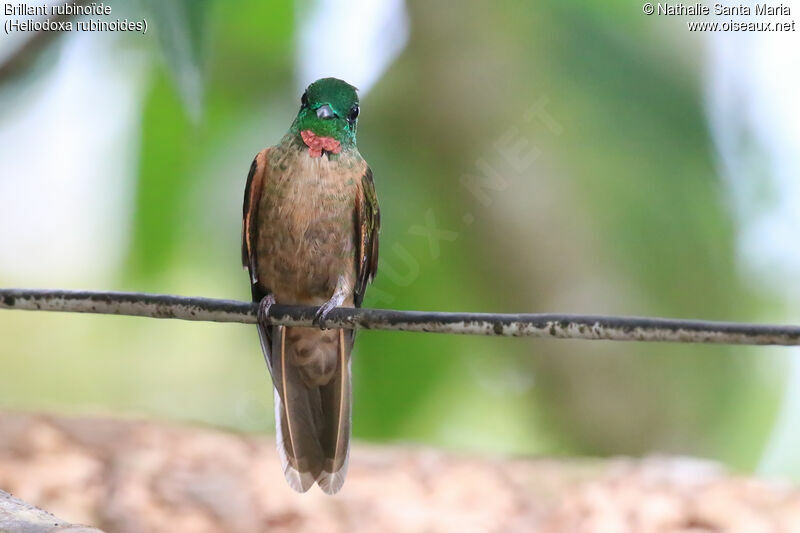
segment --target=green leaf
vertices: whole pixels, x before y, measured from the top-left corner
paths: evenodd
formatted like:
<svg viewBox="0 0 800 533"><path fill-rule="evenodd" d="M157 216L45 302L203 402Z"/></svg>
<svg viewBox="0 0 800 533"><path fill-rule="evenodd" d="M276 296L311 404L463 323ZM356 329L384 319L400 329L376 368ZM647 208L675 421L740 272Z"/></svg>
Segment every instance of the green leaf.
<svg viewBox="0 0 800 533"><path fill-rule="evenodd" d="M204 94L204 64L207 30L207 18L210 4L209 0L173 0L167 1L147 0L147 5L152 15L152 24L156 33L167 65L174 83L180 95L184 108L191 119L197 121L202 113Z"/></svg>

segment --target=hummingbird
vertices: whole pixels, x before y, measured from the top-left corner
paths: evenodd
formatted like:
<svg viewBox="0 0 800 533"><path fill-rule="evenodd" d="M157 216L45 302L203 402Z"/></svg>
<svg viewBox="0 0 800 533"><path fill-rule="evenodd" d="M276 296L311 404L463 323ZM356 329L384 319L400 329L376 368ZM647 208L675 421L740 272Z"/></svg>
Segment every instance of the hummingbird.
<svg viewBox="0 0 800 533"><path fill-rule="evenodd" d="M322 78L310 84L301 96L298 114L279 144L260 151L253 161L247 178L243 208L242 241L242 264L249 272L253 302L259 302L258 330L261 346L274 386L277 448L286 480L293 489L304 493L316 482L325 493L335 494L343 485L348 465L352 407L350 357L354 342L355 330L326 329L326 316L338 306L361 306L367 286L377 273L380 213L371 169L356 148L356 134L360 109L356 88L337 78ZM319 306L312 327L289 327L268 325L269 307L275 303Z"/></svg>

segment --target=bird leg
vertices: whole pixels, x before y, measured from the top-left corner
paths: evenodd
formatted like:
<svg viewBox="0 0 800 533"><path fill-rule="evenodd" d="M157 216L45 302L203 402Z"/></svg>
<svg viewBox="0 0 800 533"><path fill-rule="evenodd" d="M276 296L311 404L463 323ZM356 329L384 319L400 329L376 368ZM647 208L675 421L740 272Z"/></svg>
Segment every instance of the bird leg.
<svg viewBox="0 0 800 533"><path fill-rule="evenodd" d="M327 315L335 308L341 305L345 300L350 289L349 285L343 276L339 276L333 296L319 308L314 317L312 323L317 326L322 330L327 329L326 322Z"/></svg>
<svg viewBox="0 0 800 533"><path fill-rule="evenodd" d="M270 325L269 320L269 311L272 305L276 303L274 295L270 292L263 297L260 301L258 307L257 315L257 319L259 324L266 328Z"/></svg>

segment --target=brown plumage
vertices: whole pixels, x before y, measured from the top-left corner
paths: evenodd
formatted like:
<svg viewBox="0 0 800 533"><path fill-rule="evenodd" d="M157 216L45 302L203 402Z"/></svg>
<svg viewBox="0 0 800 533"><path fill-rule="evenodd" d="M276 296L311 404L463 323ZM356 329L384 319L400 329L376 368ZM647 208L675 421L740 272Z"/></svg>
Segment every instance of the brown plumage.
<svg viewBox="0 0 800 533"><path fill-rule="evenodd" d="M377 271L379 214L371 171L354 146L337 154L326 152L316 157L297 135L290 132L279 145L261 151L253 161L246 185L243 219L242 261L250 273L253 300L260 301L270 293L277 302L288 304L360 306L367 284ZM347 469L351 419L350 355L354 340L354 331L258 325L262 348L272 375L275 391L276 431L286 479L297 491L306 491L316 481L324 491L333 494L341 488Z"/></svg>

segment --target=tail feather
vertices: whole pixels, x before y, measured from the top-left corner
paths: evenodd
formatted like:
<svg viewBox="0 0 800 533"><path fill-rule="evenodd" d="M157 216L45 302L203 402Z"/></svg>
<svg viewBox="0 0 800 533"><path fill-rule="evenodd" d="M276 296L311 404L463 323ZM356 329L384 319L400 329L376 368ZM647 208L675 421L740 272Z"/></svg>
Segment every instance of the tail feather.
<svg viewBox="0 0 800 533"><path fill-rule="evenodd" d="M352 335L341 330L321 331L309 328L288 328L280 326L271 328L269 335L272 344L268 360L275 390L276 435L279 455L287 482L294 490L306 492L316 481L324 492L332 495L342 487L347 470L351 424L351 393L350 354L352 346Z"/></svg>
<svg viewBox="0 0 800 533"><path fill-rule="evenodd" d="M288 450L292 449L292 444L291 440L284 437L288 432L286 428L286 417L283 413L284 407L279 394L275 389L275 398L276 436L278 454L280 459L285 478L290 487L299 492L305 492L315 483L317 475L313 474L316 469L299 468L294 451L290 452Z"/></svg>
<svg viewBox="0 0 800 533"><path fill-rule="evenodd" d="M304 384L298 367L290 363L286 343L286 328L281 326L273 330L272 343L271 371L275 388L276 434L279 455L287 482L294 489L300 492L306 492L320 476L324 459L319 439L322 410L319 389L309 388Z"/></svg>
<svg viewBox="0 0 800 533"><path fill-rule="evenodd" d="M321 489L328 494L334 494L342 487L347 473L349 454L349 445L351 430L351 382L350 353L352 346L348 335L342 330L338 330L337 355L337 369L332 380L320 389L323 409L323 430L321 442L324 455L324 463L318 482Z"/></svg>

